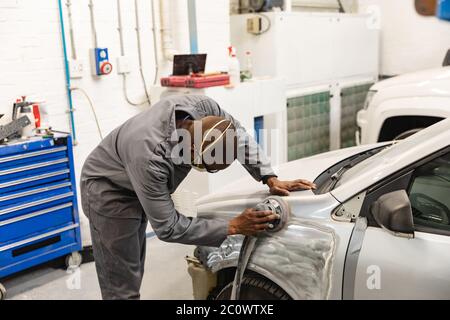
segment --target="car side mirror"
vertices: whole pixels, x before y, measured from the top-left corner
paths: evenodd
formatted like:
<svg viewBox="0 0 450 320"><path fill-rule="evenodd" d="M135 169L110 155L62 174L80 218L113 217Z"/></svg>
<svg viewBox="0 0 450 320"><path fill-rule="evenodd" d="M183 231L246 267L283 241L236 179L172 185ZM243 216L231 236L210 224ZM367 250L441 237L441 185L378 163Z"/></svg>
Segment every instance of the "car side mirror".
<svg viewBox="0 0 450 320"><path fill-rule="evenodd" d="M376 222L383 228L394 235L399 237L414 238L414 224L411 203L405 190L400 190L383 195L371 205L371 212Z"/></svg>

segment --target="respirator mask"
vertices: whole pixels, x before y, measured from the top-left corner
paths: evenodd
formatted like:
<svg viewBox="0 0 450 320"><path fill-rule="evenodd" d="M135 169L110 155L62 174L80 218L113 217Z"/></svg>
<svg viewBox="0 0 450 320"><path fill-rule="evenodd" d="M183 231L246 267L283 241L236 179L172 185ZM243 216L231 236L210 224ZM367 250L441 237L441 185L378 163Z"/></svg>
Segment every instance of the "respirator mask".
<svg viewBox="0 0 450 320"><path fill-rule="evenodd" d="M211 135L220 125L229 121L230 120L223 120L218 122L215 126L208 130L205 135L199 148L194 144L193 149L194 147L194 155L193 160L191 164L192 168L200 172L216 173L220 171L215 169L210 169L204 160L204 156L208 151L213 149L219 142L221 142L227 133L227 131L233 126L232 122L230 122L226 129L222 132L220 136L216 138L213 142L206 147L204 147Z"/></svg>

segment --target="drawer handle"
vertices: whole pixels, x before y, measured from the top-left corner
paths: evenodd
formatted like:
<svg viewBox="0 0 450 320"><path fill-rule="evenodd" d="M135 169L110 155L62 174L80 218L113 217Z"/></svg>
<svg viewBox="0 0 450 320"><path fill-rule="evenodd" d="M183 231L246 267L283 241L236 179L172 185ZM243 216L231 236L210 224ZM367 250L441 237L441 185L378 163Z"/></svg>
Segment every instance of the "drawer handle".
<svg viewBox="0 0 450 320"><path fill-rule="evenodd" d="M4 188L22 184L35 181L53 177L56 176L70 173L70 169L66 169L64 170L58 171L44 174L36 176L12 181L3 183L0 184L0 188Z"/></svg>
<svg viewBox="0 0 450 320"><path fill-rule="evenodd" d="M56 236L41 241L12 251L12 257L15 258L26 254L35 251L39 249L44 248L57 243L61 241L61 237L60 235L56 235Z"/></svg>
<svg viewBox="0 0 450 320"><path fill-rule="evenodd" d="M64 183L52 186L45 187L28 191L14 194L6 196L0 197L0 202L19 198L32 195L37 194L44 192L55 190L66 187L70 187L71 183L69 182L65 182L67 183Z"/></svg>
<svg viewBox="0 0 450 320"><path fill-rule="evenodd" d="M65 163L69 161L69 159L68 158L64 158L62 159L40 163L27 166L19 167L17 168L0 171L0 176L16 173L35 169L46 167L57 164Z"/></svg>
<svg viewBox="0 0 450 320"><path fill-rule="evenodd" d="M60 152L67 151L67 147L60 147L52 149L48 150L44 150L35 152L24 153L24 154L7 157L3 158L0 159L0 163L10 162L12 161L24 159L42 155L45 155Z"/></svg>
<svg viewBox="0 0 450 320"><path fill-rule="evenodd" d="M26 244L40 240L69 230L75 229L79 227L78 223L62 228L37 236L17 242L1 247L0 248L0 252L2 252L18 247L22 246Z"/></svg>
<svg viewBox="0 0 450 320"><path fill-rule="evenodd" d="M36 217L60 210L74 206L72 202L69 203L47 209L39 211L29 214L21 216L4 221L0 222L0 227L11 224L30 219Z"/></svg>
<svg viewBox="0 0 450 320"><path fill-rule="evenodd" d="M29 208L43 204L58 200L73 196L74 196L74 192L70 192L63 194L54 196L49 198L36 201L24 204L6 209L0 210L0 216L2 215L9 214L9 213L24 209Z"/></svg>

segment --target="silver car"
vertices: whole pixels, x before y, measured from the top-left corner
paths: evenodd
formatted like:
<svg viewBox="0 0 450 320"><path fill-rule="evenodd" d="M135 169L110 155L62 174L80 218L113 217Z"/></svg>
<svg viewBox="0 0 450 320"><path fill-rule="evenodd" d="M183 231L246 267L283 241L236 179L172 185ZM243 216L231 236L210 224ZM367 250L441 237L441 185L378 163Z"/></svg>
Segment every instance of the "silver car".
<svg viewBox="0 0 450 320"><path fill-rule="evenodd" d="M314 180L318 187L317 191L303 191L283 199L290 208L288 224L282 231L261 236L252 255L242 282L240 299L450 299L450 120L445 120L401 142L356 147L332 152L286 164L278 169L281 179L304 178ZM234 236L228 238L220 248L197 247L194 258L189 258L189 271L193 278L194 296L198 299L229 299L243 237ZM248 178L227 187L228 192L208 196L200 200L198 210L199 217L231 219L247 208L256 206L268 196L266 189Z"/></svg>

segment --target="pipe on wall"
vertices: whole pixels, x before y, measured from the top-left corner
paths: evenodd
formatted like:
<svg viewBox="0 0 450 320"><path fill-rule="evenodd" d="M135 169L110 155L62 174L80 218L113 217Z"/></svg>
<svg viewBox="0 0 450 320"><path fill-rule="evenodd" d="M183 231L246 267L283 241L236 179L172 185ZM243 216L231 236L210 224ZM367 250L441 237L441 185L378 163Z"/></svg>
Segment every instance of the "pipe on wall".
<svg viewBox="0 0 450 320"><path fill-rule="evenodd" d="M198 38L197 19L196 4L196 0L188 0L188 5L189 27L189 31L190 43L191 53L193 54L197 54L199 53L198 44Z"/></svg>
<svg viewBox="0 0 450 320"><path fill-rule="evenodd" d="M72 14L72 9L71 11L72 4L71 0L67 0L66 3L68 17L69 31L71 47L71 57L73 60L77 60L77 52L75 43L74 32Z"/></svg>
<svg viewBox="0 0 450 320"><path fill-rule="evenodd" d="M145 92L146 100L138 103L132 101L129 97L128 93L127 84L128 74L123 72L122 76L124 96L128 104L138 107L143 106L147 104L151 105L151 101L144 75L142 57L142 50L140 28L140 22L138 13L139 9L137 0L135 0L135 10L136 26L138 50L139 62L139 69ZM120 44L120 48L121 58L126 56L125 48L124 35L123 31L124 29L123 25L122 12L121 0L117 0L118 29L119 35Z"/></svg>
<svg viewBox="0 0 450 320"><path fill-rule="evenodd" d="M151 4L152 22L152 27L153 41L154 49L153 47L154 52L155 72L154 83L152 84L156 85L159 77L159 62L160 64L159 57L159 52L157 34L157 28L156 13L154 0L151 0Z"/></svg>
<svg viewBox="0 0 450 320"><path fill-rule="evenodd" d="M90 15L91 29L93 40L93 48L98 48L98 37L96 27L95 15L94 10L94 5L93 0L90 0L88 6L90 11Z"/></svg>
<svg viewBox="0 0 450 320"><path fill-rule="evenodd" d="M151 106L152 104L145 77L143 67L142 46L141 32L140 21L139 11L138 0L135 0L135 12L136 32L137 40L139 65L139 69L146 97L149 104Z"/></svg>
<svg viewBox="0 0 450 320"><path fill-rule="evenodd" d="M66 82L66 88L69 106L69 117L71 128L71 133L74 146L77 145L77 140L75 124L74 118L74 114L73 101L71 87L70 73L68 56L66 39L65 32L65 27L63 13L62 1L58 0L58 4L60 21L61 32L62 42L64 57L65 72Z"/></svg>
<svg viewBox="0 0 450 320"><path fill-rule="evenodd" d="M165 0L160 0L159 3L160 14L161 38L161 43L164 60L165 59L169 61L173 61L174 57L177 53L174 47L172 31L170 24L170 14L169 1Z"/></svg>

